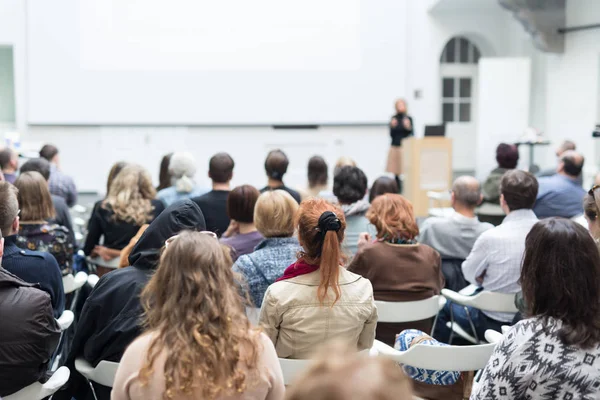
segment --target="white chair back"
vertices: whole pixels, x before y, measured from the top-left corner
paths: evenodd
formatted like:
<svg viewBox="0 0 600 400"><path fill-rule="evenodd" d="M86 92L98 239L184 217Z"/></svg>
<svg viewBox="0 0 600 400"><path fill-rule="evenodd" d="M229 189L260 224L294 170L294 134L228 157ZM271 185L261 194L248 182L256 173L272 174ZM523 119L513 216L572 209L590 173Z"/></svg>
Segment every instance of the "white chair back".
<svg viewBox="0 0 600 400"><path fill-rule="evenodd" d="M13 394L2 398L5 400L41 400L50 396L59 390L62 386L66 384L70 376L70 372L68 368L63 366L57 370L47 382L43 384L36 382L24 388Z"/></svg>
<svg viewBox="0 0 600 400"><path fill-rule="evenodd" d="M257 327L259 326L260 308L250 307L246 307L246 315L248 319L252 325Z"/></svg>
<svg viewBox="0 0 600 400"><path fill-rule="evenodd" d="M89 381L95 382L106 387L112 387L119 365L117 362L103 361L105 360L100 361L96 367L93 366L82 358L75 359L75 369Z"/></svg>
<svg viewBox="0 0 600 400"><path fill-rule="evenodd" d="M87 282L88 276L85 272L81 271L74 276L70 273L62 278L65 295L74 292L79 289Z"/></svg>
<svg viewBox="0 0 600 400"><path fill-rule="evenodd" d="M62 332L68 329L72 324L74 320L74 314L73 312L69 310L65 310L57 320L56 320Z"/></svg>
<svg viewBox="0 0 600 400"><path fill-rule="evenodd" d="M519 312L515 305L515 294L508 294L483 291L473 296L465 296L448 289L442 289L442 295L454 303L466 306L470 306L484 311L514 313Z"/></svg>
<svg viewBox="0 0 600 400"><path fill-rule="evenodd" d="M446 299L442 296L437 295L430 298L418 301L400 302L375 301L378 314L378 322L387 323L401 323L406 322L419 321L434 317L438 314L439 310L445 305Z"/></svg>
<svg viewBox="0 0 600 400"><path fill-rule="evenodd" d="M87 281L89 285L93 288L95 287L95 286L98 282L100 278L95 274L91 274L90 276L89 274Z"/></svg>
<svg viewBox="0 0 600 400"><path fill-rule="evenodd" d="M312 360L306 360L286 359L280 358L279 360L281 368L282 368L284 383L287 387L289 385L310 366Z"/></svg>

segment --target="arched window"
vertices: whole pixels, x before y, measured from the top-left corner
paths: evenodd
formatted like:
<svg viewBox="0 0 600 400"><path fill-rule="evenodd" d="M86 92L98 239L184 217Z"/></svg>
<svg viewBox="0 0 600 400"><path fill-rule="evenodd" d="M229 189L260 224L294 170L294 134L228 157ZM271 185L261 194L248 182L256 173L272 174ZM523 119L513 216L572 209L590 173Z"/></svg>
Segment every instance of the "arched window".
<svg viewBox="0 0 600 400"><path fill-rule="evenodd" d="M466 64L477 64L480 57L480 53L477 47L464 37L455 37L447 42L440 59L440 63L447 63L451 64L455 63Z"/></svg>

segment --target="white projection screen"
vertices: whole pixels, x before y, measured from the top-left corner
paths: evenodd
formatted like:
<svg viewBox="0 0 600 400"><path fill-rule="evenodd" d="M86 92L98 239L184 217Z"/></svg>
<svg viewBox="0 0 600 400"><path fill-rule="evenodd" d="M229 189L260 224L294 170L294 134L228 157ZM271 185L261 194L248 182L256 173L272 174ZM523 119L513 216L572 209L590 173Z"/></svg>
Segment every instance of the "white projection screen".
<svg viewBox="0 0 600 400"><path fill-rule="evenodd" d="M28 123L63 125L153 124L228 125L385 123L393 110L393 102L396 97L405 95L406 50L401 39L406 23L404 0L302 0L29 0L27 4L28 76Z"/></svg>

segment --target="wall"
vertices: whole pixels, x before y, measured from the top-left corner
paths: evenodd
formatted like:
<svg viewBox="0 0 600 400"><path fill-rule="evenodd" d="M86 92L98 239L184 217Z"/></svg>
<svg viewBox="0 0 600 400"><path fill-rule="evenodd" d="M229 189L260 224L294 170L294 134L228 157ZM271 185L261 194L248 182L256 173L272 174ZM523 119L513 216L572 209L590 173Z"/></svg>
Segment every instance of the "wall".
<svg viewBox="0 0 600 400"><path fill-rule="evenodd" d="M26 41L25 30L26 26L25 11L25 6L26 2L21 0L0 0L0 46L13 46L14 74L15 106L15 112L16 126L22 131L26 128L25 92L26 78L25 74L26 68ZM0 125L0 134L7 130L13 130L15 123L9 123Z"/></svg>
<svg viewBox="0 0 600 400"><path fill-rule="evenodd" d="M5 123L14 124L15 120L14 75L13 53L12 46L0 46L0 123Z"/></svg>

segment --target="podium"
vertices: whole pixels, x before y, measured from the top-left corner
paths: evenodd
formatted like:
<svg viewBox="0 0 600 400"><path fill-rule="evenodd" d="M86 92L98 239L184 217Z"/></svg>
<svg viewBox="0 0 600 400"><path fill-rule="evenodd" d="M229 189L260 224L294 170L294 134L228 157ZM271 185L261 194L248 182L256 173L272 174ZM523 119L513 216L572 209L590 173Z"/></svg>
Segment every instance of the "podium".
<svg viewBox="0 0 600 400"><path fill-rule="evenodd" d="M424 138L410 138L403 140L403 155L402 159L404 179L403 183L404 195L413 204L415 217L428 217L429 201L427 191L449 191L452 186L452 139L444 137L426 137Z"/></svg>

